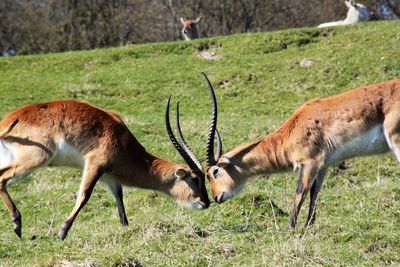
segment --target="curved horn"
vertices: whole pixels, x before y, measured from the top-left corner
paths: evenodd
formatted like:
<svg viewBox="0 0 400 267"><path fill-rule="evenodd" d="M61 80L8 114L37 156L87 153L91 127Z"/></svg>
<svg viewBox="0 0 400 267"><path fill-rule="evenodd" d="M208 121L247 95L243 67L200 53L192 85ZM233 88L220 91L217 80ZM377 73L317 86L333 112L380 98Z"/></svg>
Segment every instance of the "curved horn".
<svg viewBox="0 0 400 267"><path fill-rule="evenodd" d="M214 90L211 83L205 73L202 73L206 80L209 88L212 104L212 110L210 127L208 137L206 154L207 166L211 166L216 164L216 162L214 154L214 141L217 123L217 116L218 116L216 99Z"/></svg>
<svg viewBox="0 0 400 267"><path fill-rule="evenodd" d="M172 143L179 153L183 158L188 165L192 170L192 171L201 171L201 169L199 170L197 166L186 152L179 143L175 137L172 131L170 123L169 114L171 96L169 96L166 109L165 119L167 132Z"/></svg>
<svg viewBox="0 0 400 267"><path fill-rule="evenodd" d="M178 101L176 108L176 126L179 140L183 147L183 148L192 160L197 166L199 170L202 170L202 166L200 162L197 158L196 156L185 140L182 133L180 125L179 114L179 103Z"/></svg>

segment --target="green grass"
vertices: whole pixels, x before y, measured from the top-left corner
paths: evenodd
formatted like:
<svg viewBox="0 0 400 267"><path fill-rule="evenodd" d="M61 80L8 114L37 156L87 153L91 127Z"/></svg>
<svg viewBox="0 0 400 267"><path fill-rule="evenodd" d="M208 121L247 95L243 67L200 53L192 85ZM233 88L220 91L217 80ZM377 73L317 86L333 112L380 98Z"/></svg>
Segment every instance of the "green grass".
<svg viewBox="0 0 400 267"><path fill-rule="evenodd" d="M297 177L292 173L253 178L238 197L221 205L213 205L206 211L196 211L180 208L170 199L159 193L137 189L125 189L125 200L130 227L120 228L114 200L103 184L98 185L88 203L76 220L66 240L62 242L56 239L57 230L72 208L80 180L80 171L66 168L45 168L36 171L25 180L13 185L9 190L22 214L23 236L20 241L12 230L12 224L4 204L0 204L0 266L48 266L70 264L85 266L195 266L325 265L379 265L400 264L400 190L398 165L393 155L347 161L348 169L343 172L334 167L329 173L319 199L316 225L307 229L302 228L307 212L307 204L303 208L297 230L289 231L287 225L296 187ZM215 86L219 105L219 127L226 149L261 138L274 129L290 115L296 107L311 98L332 95L358 86L380 82L400 77L400 22L372 22L355 26L330 29L299 29L268 33L246 34L197 40L193 42L172 42L88 51L6 58L0 58L0 117L25 103L63 99L80 99L120 113L137 139L153 154L178 162L183 162L170 142L165 131L163 114L168 95L172 94L174 101L181 100L182 126L188 140L198 155L204 158L210 108L208 92L200 72L205 71ZM220 58L214 61L199 59L198 50L210 50ZM299 62L304 59L313 60L313 66L306 68L300 67ZM283 43L287 43L287 49L281 49ZM225 80L226 86L216 85Z"/></svg>

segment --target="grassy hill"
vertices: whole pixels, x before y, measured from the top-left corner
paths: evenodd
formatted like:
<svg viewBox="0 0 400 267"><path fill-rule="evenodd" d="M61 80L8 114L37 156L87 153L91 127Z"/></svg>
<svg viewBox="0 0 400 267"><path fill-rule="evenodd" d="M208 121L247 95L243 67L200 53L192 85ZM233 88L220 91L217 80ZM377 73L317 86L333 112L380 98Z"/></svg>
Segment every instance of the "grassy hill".
<svg viewBox="0 0 400 267"><path fill-rule="evenodd" d="M80 180L81 171L65 168L45 168L36 171L25 180L10 187L9 191L22 214L23 226L23 237L20 241L12 230L12 224L4 204L0 203L0 266L46 266L76 264L83 266L150 266L313 265L383 265L400 262L400 189L398 165L393 156L389 154L383 157L372 157L347 161L347 170L331 169L319 198L317 224L309 229L303 229L307 213L307 204L303 207L297 229L289 232L287 225L297 182L297 174L290 173L252 178L246 188L238 197L221 205L214 204L206 211L194 211L181 208L161 193L136 189L125 189L125 201L130 227L120 228L114 199L103 184L98 185L88 203L78 217L65 242L58 241L55 236L61 224L73 207ZM329 29L299 29L268 33L246 34L198 40L194 42L176 42L131 46L110 49L8 58L0 58L0 117L26 103L64 99L77 99L119 112L137 139L153 154L179 162L183 162L166 136L164 122L164 111L168 95L172 94L174 101L181 100L182 127L190 144L200 157L204 158L210 108L207 86L199 72L206 72L215 86L219 105L219 127L226 149L261 138L278 126L300 105L308 99L336 94L355 87L400 77L400 22L373 22L354 26ZM198 55L202 51L215 53L216 60L205 60ZM305 59L313 63L308 67L301 66Z"/></svg>

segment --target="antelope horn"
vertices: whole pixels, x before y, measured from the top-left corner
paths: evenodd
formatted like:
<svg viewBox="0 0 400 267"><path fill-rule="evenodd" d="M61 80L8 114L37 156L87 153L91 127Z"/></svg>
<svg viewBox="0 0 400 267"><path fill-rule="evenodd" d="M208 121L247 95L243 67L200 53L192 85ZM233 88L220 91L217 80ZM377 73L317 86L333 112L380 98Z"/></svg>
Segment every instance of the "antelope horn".
<svg viewBox="0 0 400 267"><path fill-rule="evenodd" d="M210 166L215 165L216 161L214 153L214 140L216 131L217 123L217 115L218 117L216 98L214 90L212 85L205 73L202 73L206 80L208 85L211 98L212 106L212 110L210 126L208 137L207 145L206 156L207 165ZM217 134L217 140L219 144L218 147L218 153L217 157L222 151L222 145L221 140L219 136L219 134Z"/></svg>
<svg viewBox="0 0 400 267"><path fill-rule="evenodd" d="M176 149L183 158L188 165L192 170L193 171L200 171L201 173L201 169L199 169L197 165L188 154L182 147L180 143L178 142L173 133L171 128L169 116L170 111L170 104L171 96L169 96L166 109L165 119L167 132L172 143Z"/></svg>
<svg viewBox="0 0 400 267"><path fill-rule="evenodd" d="M184 138L181 130L179 116L179 102L177 103L176 112L176 126L179 140L182 145L182 146L185 151L196 165L199 170L202 170L202 166L200 162L196 156L193 151L187 143Z"/></svg>

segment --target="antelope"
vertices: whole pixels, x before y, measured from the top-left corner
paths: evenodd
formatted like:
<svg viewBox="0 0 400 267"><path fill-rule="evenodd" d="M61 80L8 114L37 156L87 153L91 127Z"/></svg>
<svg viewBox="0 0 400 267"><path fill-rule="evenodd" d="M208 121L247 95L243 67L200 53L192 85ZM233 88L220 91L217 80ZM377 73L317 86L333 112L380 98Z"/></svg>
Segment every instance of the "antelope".
<svg viewBox="0 0 400 267"><path fill-rule="evenodd" d="M207 165L206 174L211 184L213 197L217 203L222 203L238 194L251 176L258 174L264 174L295 170L299 170L299 176L292 214L289 223L289 228L295 228L299 212L308 192L310 191L310 204L306 226L312 225L315 221L316 215L316 201L322 185L328 167L343 160L361 156L384 153L392 150L400 163L400 78L382 83L365 86L348 91L335 96L310 100L298 108L281 126L261 140L251 143L239 146L217 158L207 155ZM216 118L214 118L211 130L216 129Z"/></svg>
<svg viewBox="0 0 400 267"><path fill-rule="evenodd" d="M348 9L348 11L345 19L333 22L329 22L318 25L318 28L328 27L332 26L347 25L354 24L365 21L371 20L373 17L373 13L370 12L364 5L357 3L353 0L349 0L351 1L346 1L344 2Z"/></svg>
<svg viewBox="0 0 400 267"><path fill-rule="evenodd" d="M179 142L175 137L171 129L169 118L170 96L165 115L167 131L171 141L187 165L174 163L151 155L137 140L132 134L117 113L100 109L86 103L71 100L29 104L9 113L0 123L0 194L9 211L13 224L15 233L21 238L21 215L7 191L7 185L18 179L25 177L36 168L47 166L68 166L78 168L83 168L82 178L75 206L61 227L58 236L62 241L66 238L67 234L79 212L87 202L97 181L101 180L106 183L114 196L116 201L121 225L127 227L128 221L125 213L122 185L155 190L165 193L184 206L199 210L208 208L210 203L205 186L205 174L200 163L184 139L178 122ZM179 123L179 105L176 116Z"/></svg>
<svg viewBox="0 0 400 267"><path fill-rule="evenodd" d="M198 18L194 20L184 19L181 17L180 16L180 20L183 26L182 30L182 34L185 40L189 41L198 38L198 30L197 26L200 21L201 17L200 15Z"/></svg>

